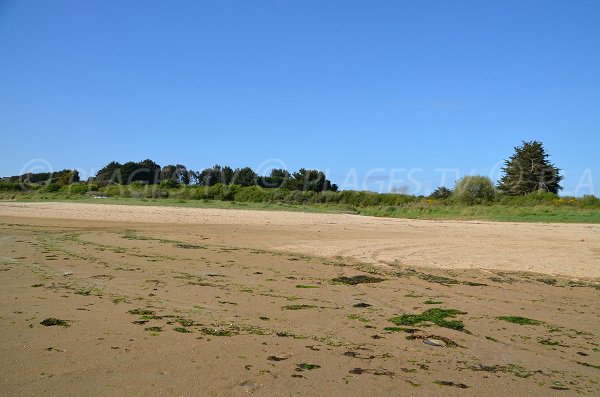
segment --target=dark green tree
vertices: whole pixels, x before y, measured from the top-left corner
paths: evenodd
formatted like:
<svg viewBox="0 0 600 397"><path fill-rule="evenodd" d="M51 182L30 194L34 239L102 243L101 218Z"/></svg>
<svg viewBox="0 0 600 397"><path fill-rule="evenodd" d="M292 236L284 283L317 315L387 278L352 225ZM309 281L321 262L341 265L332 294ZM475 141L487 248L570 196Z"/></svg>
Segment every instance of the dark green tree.
<svg viewBox="0 0 600 397"><path fill-rule="evenodd" d="M176 167L176 178L179 183L183 183L185 185L189 185L190 183L190 173L187 168L187 167L181 164L177 164Z"/></svg>
<svg viewBox="0 0 600 397"><path fill-rule="evenodd" d="M207 168L200 172L198 176L199 184L205 186L212 186L218 183L224 183L223 178L223 171L221 166L218 164L210 168Z"/></svg>
<svg viewBox="0 0 600 397"><path fill-rule="evenodd" d="M257 181L257 175L252 169L248 167L243 168L235 170L235 174L231 183L234 184L246 187L256 185Z"/></svg>
<svg viewBox="0 0 600 397"><path fill-rule="evenodd" d="M260 187L271 188L287 188L288 183L290 179L290 174L287 170L283 169L272 169L269 176L264 176L260 177L258 182Z"/></svg>
<svg viewBox="0 0 600 397"><path fill-rule="evenodd" d="M320 192L329 190L333 191L337 191L338 187L326 178L325 174L321 171L317 170L309 170L302 168L300 170L292 174L292 178L286 183L286 188L292 190L296 190Z"/></svg>
<svg viewBox="0 0 600 397"><path fill-rule="evenodd" d="M60 186L66 186L80 181L79 172L76 170L64 170L63 172L62 170L60 177L57 178L56 183Z"/></svg>
<svg viewBox="0 0 600 397"><path fill-rule="evenodd" d="M554 166L548 159L549 155L546 153L542 143L538 141L523 142L522 146L515 147L515 154L505 161L505 167L502 168L504 175L499 182L499 189L504 193L510 195L523 195L539 191L544 191L556 194L562 189L560 182L564 179L560 174L560 169Z"/></svg>
<svg viewBox="0 0 600 397"><path fill-rule="evenodd" d="M452 190L449 189L445 187L439 187L428 197L435 199L446 199L452 196Z"/></svg>
<svg viewBox="0 0 600 397"><path fill-rule="evenodd" d="M169 179L173 180L177 184L190 185L190 173L184 165L178 164L176 165L168 165L163 167L160 172L160 180L161 182Z"/></svg>
<svg viewBox="0 0 600 397"><path fill-rule="evenodd" d="M109 183L128 184L134 182L140 182L146 184L153 184L158 183L161 176L161 167L149 158L140 162L127 162L123 164L114 161L109 163L98 172L95 179L96 182L105 184Z"/></svg>
<svg viewBox="0 0 600 397"><path fill-rule="evenodd" d="M126 183L139 182L146 184L154 184L159 182L161 168L160 165L149 159L147 159L137 163L131 163L133 162L125 163L122 167L126 169L123 176ZM125 174L128 176L125 179Z"/></svg>
<svg viewBox="0 0 600 397"><path fill-rule="evenodd" d="M221 171L221 179L222 183L227 185L232 184L235 176L235 172L232 168L228 166L224 166Z"/></svg>
<svg viewBox="0 0 600 397"><path fill-rule="evenodd" d="M176 166L174 165L165 165L161 170L160 174L160 178L161 182L162 182L169 179L176 181Z"/></svg>
<svg viewBox="0 0 600 397"><path fill-rule="evenodd" d="M96 182L104 184L113 183L119 183L119 184L123 183L123 180L121 172L122 164L113 160L97 172L95 179Z"/></svg>

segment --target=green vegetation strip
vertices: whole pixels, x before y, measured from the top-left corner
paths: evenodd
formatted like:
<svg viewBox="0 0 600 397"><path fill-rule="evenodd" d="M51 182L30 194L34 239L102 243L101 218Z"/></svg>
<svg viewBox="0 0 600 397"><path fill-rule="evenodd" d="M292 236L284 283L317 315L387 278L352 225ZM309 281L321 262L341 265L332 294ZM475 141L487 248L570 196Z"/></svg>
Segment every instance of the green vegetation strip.
<svg viewBox="0 0 600 397"><path fill-rule="evenodd" d="M366 283L378 283L386 280L381 278L365 275L358 275L350 277L343 276L332 279L333 283L338 283L350 285L354 285Z"/></svg>
<svg viewBox="0 0 600 397"><path fill-rule="evenodd" d="M321 368L321 366L316 364L304 363L300 363L302 364L297 364L297 369L302 370L312 370L316 369Z"/></svg>
<svg viewBox="0 0 600 397"><path fill-rule="evenodd" d="M525 317L513 316L499 316L501 317L496 317L500 320L510 322L515 324L524 325L539 325L543 324L543 322L536 320L530 319Z"/></svg>
<svg viewBox="0 0 600 397"><path fill-rule="evenodd" d="M493 203L483 205L464 205L446 200L419 198L409 198L403 203L384 204L386 200L374 199L372 204L360 204L328 202L321 201L332 192L319 193L309 192L315 196L311 201L296 202L292 192L283 192L270 194L261 201L251 201L245 199L224 200L217 194L208 193L210 198L202 198L203 193L196 194L195 190L204 190L203 187L188 187L167 192L170 198L152 198L152 194L134 187L125 186L123 195L117 190L109 193L109 198L100 200L89 194L71 193L67 190L56 192L32 191L28 193L18 192L0 192L0 199L21 202L68 202L129 205L232 209L243 209L327 213L350 213L369 216L416 219L443 220L481 220L507 222L581 223L596 224L600 223L600 204L594 203L587 205L585 199L559 198L544 200L532 199L528 197L504 197ZM129 197L133 194L150 194L149 198ZM346 195L362 193L366 196L379 194L367 192L351 192ZM103 195L107 193L95 191L90 193ZM181 195L187 199L176 198ZM402 196L394 194L389 196ZM199 199L193 198L200 195Z"/></svg>
<svg viewBox="0 0 600 397"><path fill-rule="evenodd" d="M56 318L48 318L40 322L41 325L46 326L59 326L66 327L70 326L69 322L66 320L64 320Z"/></svg>
<svg viewBox="0 0 600 397"><path fill-rule="evenodd" d="M318 306L313 305L301 304L297 304L295 305L287 305L283 307L283 309L288 310L298 310L315 308Z"/></svg>

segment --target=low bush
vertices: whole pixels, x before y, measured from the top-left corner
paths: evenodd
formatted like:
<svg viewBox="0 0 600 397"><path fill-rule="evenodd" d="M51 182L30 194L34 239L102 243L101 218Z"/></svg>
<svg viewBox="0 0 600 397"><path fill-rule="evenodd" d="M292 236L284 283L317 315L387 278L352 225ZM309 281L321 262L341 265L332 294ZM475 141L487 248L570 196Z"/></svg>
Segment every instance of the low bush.
<svg viewBox="0 0 600 397"><path fill-rule="evenodd" d="M584 195L579 201L581 207L584 208L596 209L600 209L600 198L597 197L593 195Z"/></svg>
<svg viewBox="0 0 600 397"><path fill-rule="evenodd" d="M482 176L466 176L457 181L452 197L456 202L468 205L483 204L488 204L494 201L496 197L496 191L494 184L490 178Z"/></svg>
<svg viewBox="0 0 600 397"><path fill-rule="evenodd" d="M451 197L452 195L452 190L449 189L445 187L438 187L429 197L433 199L447 199Z"/></svg>
<svg viewBox="0 0 600 397"><path fill-rule="evenodd" d="M15 192L22 191L23 187L20 183L16 182L0 181L0 191L7 192Z"/></svg>

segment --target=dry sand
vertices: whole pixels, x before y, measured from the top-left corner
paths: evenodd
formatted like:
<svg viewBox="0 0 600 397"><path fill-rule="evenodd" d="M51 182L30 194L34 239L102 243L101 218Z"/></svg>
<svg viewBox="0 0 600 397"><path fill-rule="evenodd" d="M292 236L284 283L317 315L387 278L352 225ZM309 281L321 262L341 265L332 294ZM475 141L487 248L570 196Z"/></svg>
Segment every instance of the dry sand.
<svg viewBox="0 0 600 397"><path fill-rule="evenodd" d="M600 395L600 270L600 227L593 225L553 225L474 222L430 222L326 214L49 203L0 203L0 341L0 395L97 395L116 396L157 395L255 395L266 396L319 395L528 396ZM464 323L463 331L421 321L392 331L392 316L422 313L433 308L460 310L453 319ZM384 280L377 283L349 285L333 282L339 276L370 275ZM520 316L538 320L534 325L521 325L497 319L501 316ZM41 325L46 318L64 319L69 327ZM424 344L423 338L445 341L445 348ZM301 364L319 365L311 370Z"/></svg>
<svg viewBox="0 0 600 397"><path fill-rule="evenodd" d="M213 209L68 203L6 203L0 203L0 216L123 222L136 222L177 225L229 226L237 233L220 238L221 242L251 247L272 249L331 257L338 256L351 257L364 262L384 264L394 263L411 266L439 267L449 269L480 269L539 272L554 275L594 278L600 277L600 225L570 224L547 224L413 220L367 217L355 215L267 211Z"/></svg>

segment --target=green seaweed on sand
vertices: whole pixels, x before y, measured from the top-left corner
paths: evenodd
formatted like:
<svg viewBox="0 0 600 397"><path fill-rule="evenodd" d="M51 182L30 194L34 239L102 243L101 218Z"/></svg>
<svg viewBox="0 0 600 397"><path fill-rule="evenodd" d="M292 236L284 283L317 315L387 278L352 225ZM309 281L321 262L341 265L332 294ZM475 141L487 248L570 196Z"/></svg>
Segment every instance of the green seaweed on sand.
<svg viewBox="0 0 600 397"><path fill-rule="evenodd" d="M515 324L524 325L539 325L543 324L543 322L536 320L518 316L499 316L501 317L497 317L497 319L504 321L510 322Z"/></svg>
<svg viewBox="0 0 600 397"><path fill-rule="evenodd" d="M41 325L48 326L57 326L68 327L70 326L69 321L56 318L48 318L40 322Z"/></svg>
<svg viewBox="0 0 600 397"><path fill-rule="evenodd" d="M350 285L354 285L366 283L378 283L386 280L381 278L365 275L357 275L350 277L342 276L332 279L333 283L338 283Z"/></svg>
<svg viewBox="0 0 600 397"><path fill-rule="evenodd" d="M439 326L464 332L464 324L459 320L449 320L446 318L453 318L459 315L465 314L467 313L454 309L450 309L432 308L420 314L407 314L394 317L388 320L398 325L403 326L413 326L429 322Z"/></svg>

